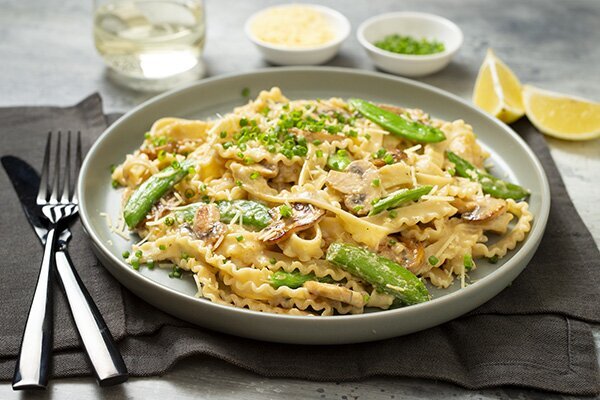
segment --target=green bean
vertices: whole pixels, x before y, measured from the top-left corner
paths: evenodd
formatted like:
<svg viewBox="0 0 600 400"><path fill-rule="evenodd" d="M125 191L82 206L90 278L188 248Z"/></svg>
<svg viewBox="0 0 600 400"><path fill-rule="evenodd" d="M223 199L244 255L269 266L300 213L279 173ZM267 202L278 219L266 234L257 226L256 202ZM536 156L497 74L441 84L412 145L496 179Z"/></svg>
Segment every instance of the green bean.
<svg viewBox="0 0 600 400"><path fill-rule="evenodd" d="M451 151L446 152L449 161L453 163L457 174L462 177L467 178L473 181L477 181L481 184L483 192L497 198L505 199L510 198L516 200L522 200L529 196L530 192L526 189L516 184L507 182L485 172L479 170L467 161Z"/></svg>
<svg viewBox="0 0 600 400"><path fill-rule="evenodd" d="M348 165L353 161L348 154L347 150L343 149L339 149L333 154L329 155L327 162L327 166L331 169L337 171L342 171L346 169Z"/></svg>
<svg viewBox="0 0 600 400"><path fill-rule="evenodd" d="M229 223L239 214L243 225L254 227L259 229L263 229L271 223L272 219L269 213L269 208L263 204L255 201L247 200L231 200L233 201L222 200L215 203L219 210L220 216L220 221L224 223ZM193 221L197 210L199 206L206 203L192 203L187 206L179 208L175 212L178 221L184 221L189 222Z"/></svg>
<svg viewBox="0 0 600 400"><path fill-rule="evenodd" d="M286 286L295 289L301 287L305 282L310 281L316 281L328 283L334 283L333 279L328 276L326 277L318 278L312 273L305 275L297 271L288 272L284 271L277 271L271 275L270 280L270 285L276 289L282 286Z"/></svg>
<svg viewBox="0 0 600 400"><path fill-rule="evenodd" d="M424 283L410 271L391 260L354 245L339 243L332 243L329 247L326 256L328 261L373 285L377 291L392 295L403 305L411 305L427 301L430 297Z"/></svg>
<svg viewBox="0 0 600 400"><path fill-rule="evenodd" d="M138 187L128 200L123 212L125 222L132 229L143 220L154 204L176 184L184 178L188 174L189 170L194 164L194 160L186 160L178 164L170 166L150 177Z"/></svg>
<svg viewBox="0 0 600 400"><path fill-rule="evenodd" d="M382 109L367 101L360 99L349 99L348 103L365 117L393 134L397 136L417 142L432 143L440 142L446 139L445 135L440 129L414 121L410 121L395 113Z"/></svg>
<svg viewBox="0 0 600 400"><path fill-rule="evenodd" d="M417 200L424 195L428 194L432 189L431 184L413 189L401 189L392 193L384 198L379 200L374 203L369 215L375 215L385 210L396 208L408 202Z"/></svg>

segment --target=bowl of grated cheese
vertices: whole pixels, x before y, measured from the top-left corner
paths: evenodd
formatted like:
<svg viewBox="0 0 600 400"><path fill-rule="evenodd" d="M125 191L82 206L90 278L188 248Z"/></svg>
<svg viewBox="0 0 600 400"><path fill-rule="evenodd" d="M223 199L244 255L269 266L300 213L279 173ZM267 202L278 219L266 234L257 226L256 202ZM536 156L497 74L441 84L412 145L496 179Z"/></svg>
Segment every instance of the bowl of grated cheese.
<svg viewBox="0 0 600 400"><path fill-rule="evenodd" d="M336 55L342 43L350 35L350 24L347 18L339 12L330 8L318 5L310 5L290 4L266 8L252 15L245 24L245 33L259 50L264 58L269 62L280 65L315 65L324 63Z"/></svg>

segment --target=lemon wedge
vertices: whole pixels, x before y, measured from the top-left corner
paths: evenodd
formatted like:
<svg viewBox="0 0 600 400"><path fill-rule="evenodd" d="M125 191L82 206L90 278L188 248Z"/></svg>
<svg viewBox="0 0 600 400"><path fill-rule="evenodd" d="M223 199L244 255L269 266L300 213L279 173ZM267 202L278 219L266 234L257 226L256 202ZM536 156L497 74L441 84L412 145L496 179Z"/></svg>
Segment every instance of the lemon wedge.
<svg viewBox="0 0 600 400"><path fill-rule="evenodd" d="M491 49L488 49L486 56L480 68L475 85L473 93L473 101L475 105L506 123L510 123L515 121L524 115L524 110L521 91L522 91L521 84L519 80L509 67L498 58Z"/></svg>
<svg viewBox="0 0 600 400"><path fill-rule="evenodd" d="M530 121L542 132L548 135L567 140L586 140L600 137L600 104L591 101L537 88L526 84L523 89L523 95L526 113Z"/></svg>

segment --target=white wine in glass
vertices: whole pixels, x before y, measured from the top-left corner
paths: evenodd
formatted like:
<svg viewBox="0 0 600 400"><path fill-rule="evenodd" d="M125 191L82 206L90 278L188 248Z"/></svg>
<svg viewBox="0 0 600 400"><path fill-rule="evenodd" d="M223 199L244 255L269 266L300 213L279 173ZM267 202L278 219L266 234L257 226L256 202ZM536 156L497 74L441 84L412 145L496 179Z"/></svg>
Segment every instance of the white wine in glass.
<svg viewBox="0 0 600 400"><path fill-rule="evenodd" d="M94 36L96 48L108 65L110 76L118 82L134 89L158 91L167 89L181 83L197 79L203 76L202 53L205 41L205 27L204 8L201 0L112 0L96 2L94 21Z"/></svg>

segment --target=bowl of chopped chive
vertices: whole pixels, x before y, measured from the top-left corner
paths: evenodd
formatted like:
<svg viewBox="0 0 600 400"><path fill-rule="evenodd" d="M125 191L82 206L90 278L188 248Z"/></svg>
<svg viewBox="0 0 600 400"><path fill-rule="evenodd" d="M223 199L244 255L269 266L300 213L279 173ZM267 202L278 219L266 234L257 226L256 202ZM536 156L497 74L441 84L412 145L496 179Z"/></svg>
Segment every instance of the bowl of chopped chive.
<svg viewBox="0 0 600 400"><path fill-rule="evenodd" d="M463 34L459 27L448 19L432 14L415 12L388 13L373 17L363 22L357 30L357 38L377 67L387 72L412 77L425 76L436 72L447 66L462 44L463 40Z"/></svg>

